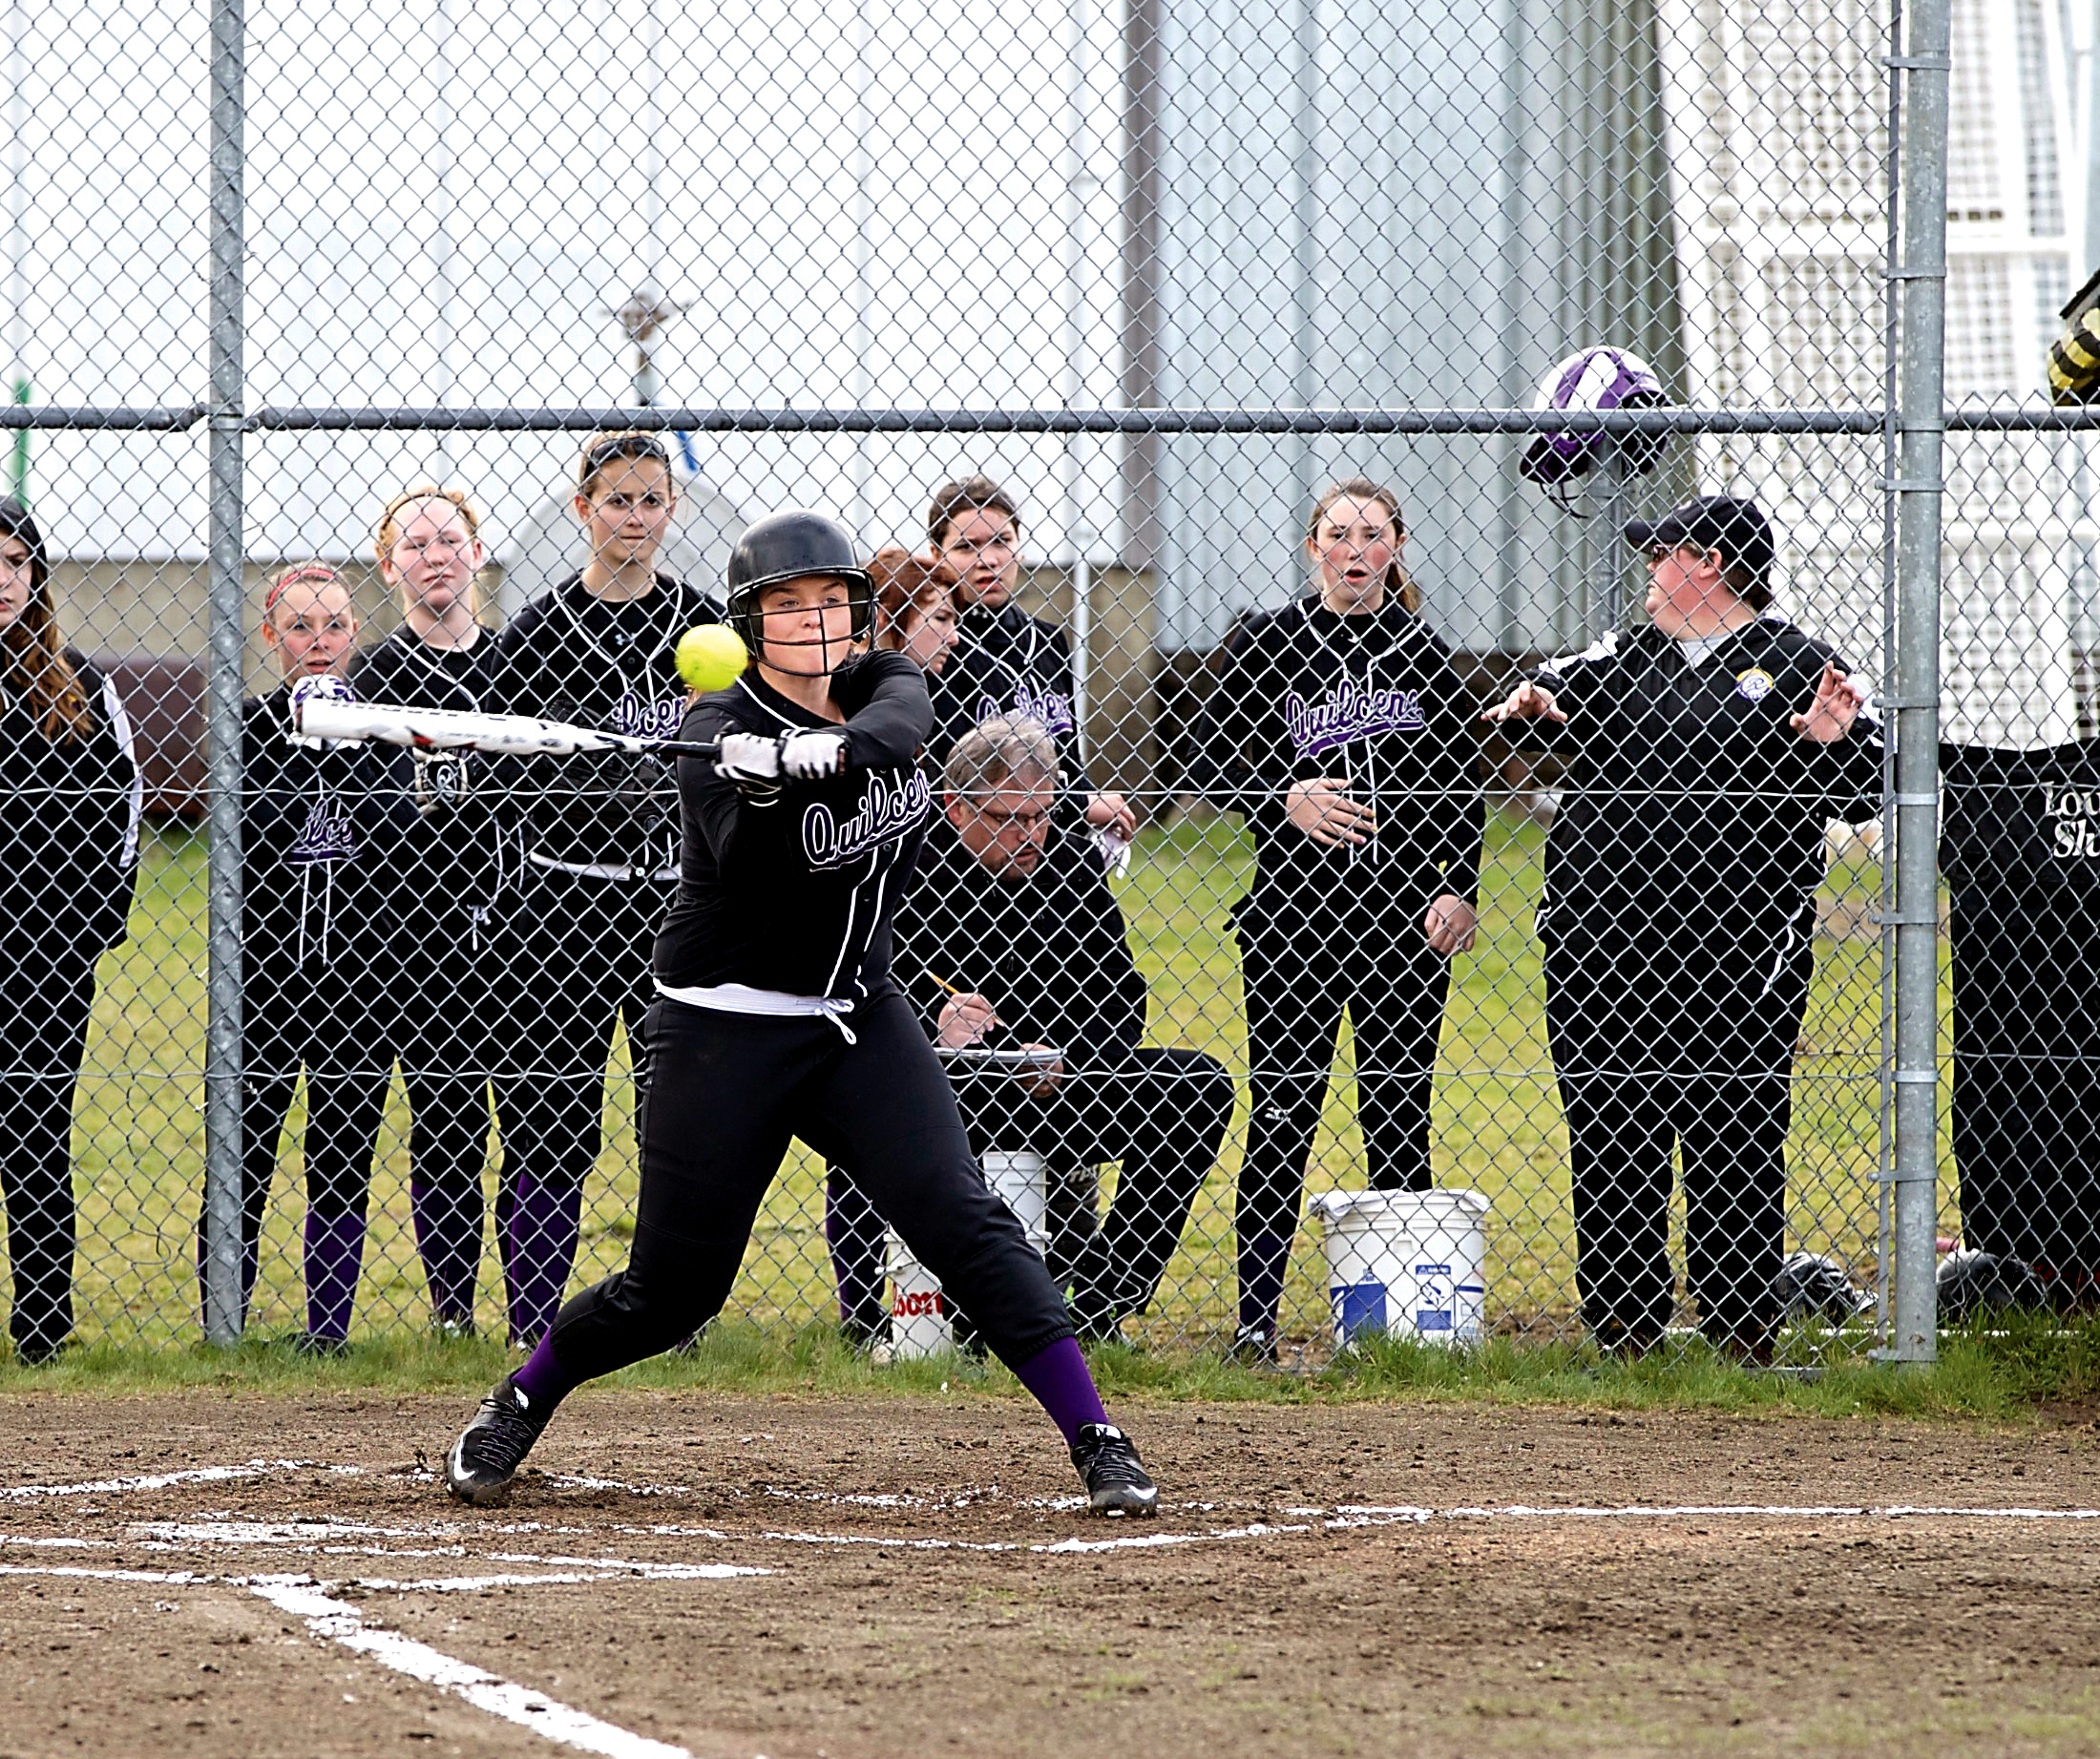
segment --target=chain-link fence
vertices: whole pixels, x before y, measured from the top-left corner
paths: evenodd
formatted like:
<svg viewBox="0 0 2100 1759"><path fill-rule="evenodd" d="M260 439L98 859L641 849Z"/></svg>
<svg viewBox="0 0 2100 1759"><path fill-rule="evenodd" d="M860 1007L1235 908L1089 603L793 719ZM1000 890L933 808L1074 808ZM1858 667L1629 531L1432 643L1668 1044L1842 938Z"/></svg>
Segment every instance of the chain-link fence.
<svg viewBox="0 0 2100 1759"><path fill-rule="evenodd" d="M535 1339L560 1299L626 1263L638 1206L636 1055L650 1006L721 1008L787 945L829 931L725 880L732 842L682 849L677 766L660 757L303 741L289 713L295 680L346 677L357 701L669 736L687 711L674 643L720 616L731 547L765 513L822 509L877 568L873 643L917 661L935 706L917 790L887 781L808 847L814 867L867 880L921 836L917 885L853 904L895 915L895 980L948 1068L975 1150L1096 1335L1314 1362L1355 1334L1579 1336L1637 1352L1694 1327L1736 1357L1932 1349L1934 1233L1964 1243L1949 1298L2089 1303L2100 1252L2091 1081L2096 682L2090 437L2047 403L2044 361L2092 242L2091 9L1965 0L1944 7L1457 0L1370 23L1317 1L1042 0L990 15L939 5L401 7L16 3L10 31L8 327L17 421L0 556L6 660L8 1118L0 1120L17 1355L79 1336L345 1339L433 1326ZM835 1144L795 1142L760 1209L731 1307L773 1328L831 1324L886 1350L971 1341ZM682 856L717 959L674 933ZM1951 936L1932 864L1944 733ZM727 1086L688 1122L704 1139L763 1096ZM786 724L776 670L740 687Z"/></svg>

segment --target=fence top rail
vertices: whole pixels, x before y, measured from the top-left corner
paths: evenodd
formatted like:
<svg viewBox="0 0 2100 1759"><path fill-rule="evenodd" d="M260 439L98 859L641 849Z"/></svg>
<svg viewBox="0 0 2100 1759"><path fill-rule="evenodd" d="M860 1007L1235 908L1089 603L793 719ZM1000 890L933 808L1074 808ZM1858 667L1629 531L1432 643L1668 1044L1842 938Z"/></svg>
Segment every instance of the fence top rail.
<svg viewBox="0 0 2100 1759"><path fill-rule="evenodd" d="M1887 412L1877 408L1684 408L1578 411L1477 408L824 408L712 407L521 406L469 408L373 406L265 406L237 419L244 431L397 431L585 432L609 428L704 432L1306 435L1311 434L1528 434L1575 430L1651 434L1880 434L1886 429ZM197 426L211 413L205 405L137 407L0 404L0 429L178 431ZM1972 403L1943 410L1941 425L1954 432L2077 431L2100 429L2100 405L2064 408Z"/></svg>

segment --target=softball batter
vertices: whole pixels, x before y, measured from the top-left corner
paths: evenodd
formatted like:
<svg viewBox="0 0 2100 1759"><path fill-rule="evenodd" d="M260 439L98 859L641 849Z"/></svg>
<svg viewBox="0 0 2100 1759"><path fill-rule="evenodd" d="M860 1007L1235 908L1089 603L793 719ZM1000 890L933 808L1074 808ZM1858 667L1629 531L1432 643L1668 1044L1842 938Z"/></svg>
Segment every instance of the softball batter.
<svg viewBox="0 0 2100 1759"><path fill-rule="evenodd" d="M1317 501L1304 541L1317 588L1280 609L1248 618L1227 639L1223 671L1192 738L1191 779L1215 804L1241 812L1255 837L1256 879L1231 918L1241 951L1250 1048L1250 1120L1237 1200L1240 1354L1260 1363L1273 1360L1285 1271L1344 1005L1352 1018L1369 1182L1373 1189L1428 1189L1432 1078L1452 955L1472 946L1482 812L1469 700L1441 640L1418 616L1419 595L1400 561L1406 534L1394 492L1357 478L1330 487Z"/></svg>
<svg viewBox="0 0 2100 1759"><path fill-rule="evenodd" d="M576 1385L663 1350L715 1315L728 1294L761 1202L793 1136L854 1172L918 1257L968 1307L983 1335L1060 1426L1096 1511L1148 1516L1158 1497L1132 1444L1107 1421L1058 1291L1017 1222L977 1172L947 1078L889 970L894 900L910 879L930 810L931 789L915 760L933 719L920 667L893 651L848 657L869 632L872 588L846 531L818 514L791 511L759 521L740 539L728 568L730 617L756 661L733 688L700 699L683 722L682 737L722 740L722 761L679 760L682 866L677 900L657 945L639 1204L629 1266L567 1304L530 1360L500 1383L447 1455L448 1487L466 1502L497 1502L558 1401Z"/></svg>

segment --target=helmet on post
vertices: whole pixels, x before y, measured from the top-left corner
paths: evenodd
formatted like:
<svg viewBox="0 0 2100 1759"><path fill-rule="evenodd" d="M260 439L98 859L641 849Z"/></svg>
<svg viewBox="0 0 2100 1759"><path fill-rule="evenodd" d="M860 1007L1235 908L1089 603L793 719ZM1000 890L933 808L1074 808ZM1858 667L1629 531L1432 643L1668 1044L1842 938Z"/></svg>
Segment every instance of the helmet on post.
<svg viewBox="0 0 2100 1759"><path fill-rule="evenodd" d="M726 622L742 637L754 656L760 655L764 635L758 600L765 588L806 576L834 577L847 584L851 614L851 640L865 641L872 624L873 594L872 581L845 528L821 513L806 510L788 510L764 516L747 527L733 548L726 569Z"/></svg>
<svg viewBox="0 0 2100 1759"><path fill-rule="evenodd" d="M1659 377L1643 359L1618 347L1602 346L1586 348L1558 362L1539 381L1530 407L1534 410L1572 411L1670 407ZM1549 488L1571 483L1589 472L1603 453L1605 431L1573 427L1535 436L1519 461L1522 475ZM1660 458L1666 437L1660 433L1629 432L1620 435L1620 454L1631 471L1643 474L1652 471Z"/></svg>

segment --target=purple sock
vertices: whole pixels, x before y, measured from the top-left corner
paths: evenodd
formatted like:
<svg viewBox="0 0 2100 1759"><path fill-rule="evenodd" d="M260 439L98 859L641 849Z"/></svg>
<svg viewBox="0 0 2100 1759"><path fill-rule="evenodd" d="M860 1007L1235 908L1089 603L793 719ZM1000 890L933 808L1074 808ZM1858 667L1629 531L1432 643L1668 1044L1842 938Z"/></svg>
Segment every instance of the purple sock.
<svg viewBox="0 0 2100 1759"><path fill-rule="evenodd" d="M410 1174L410 1205L418 1249L425 1268L434 1314L442 1322L472 1323L480 1245L481 1198L478 1189L469 1193L431 1187L424 1179Z"/></svg>
<svg viewBox="0 0 2100 1759"><path fill-rule="evenodd" d="M1243 1237L1238 1253L1239 1299L1239 1325L1243 1330L1258 1330L1271 1337L1275 1336L1292 1241L1291 1235L1260 1233Z"/></svg>
<svg viewBox="0 0 2100 1759"><path fill-rule="evenodd" d="M1018 1377L1057 1424L1069 1446L1075 1442L1082 1425L1107 1423L1107 1415L1077 1341L1067 1336L1013 1368Z"/></svg>
<svg viewBox="0 0 2100 1759"><path fill-rule="evenodd" d="M366 1230L365 1217L356 1214L322 1215L308 1207L304 1233L308 1336L338 1343L347 1339Z"/></svg>
<svg viewBox="0 0 2100 1759"><path fill-rule="evenodd" d="M562 1368L553 1351L550 1333L542 1336L529 1358L512 1376L512 1383L536 1405L551 1411L579 1383Z"/></svg>
<svg viewBox="0 0 2100 1759"><path fill-rule="evenodd" d="M558 1309L577 1253L580 1234L581 1188L551 1185L526 1175L517 1179L511 1217L511 1246L508 1265L512 1342L535 1347L545 1336Z"/></svg>

